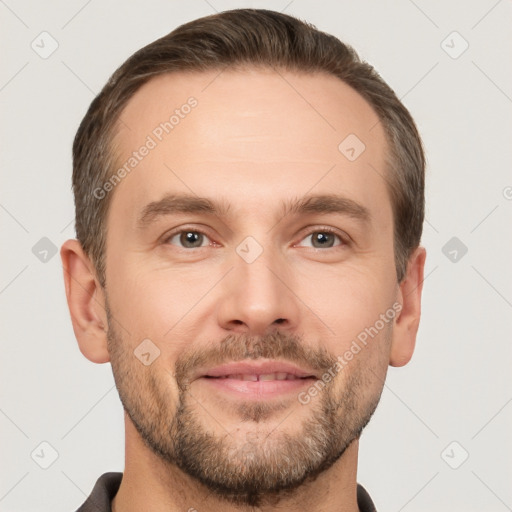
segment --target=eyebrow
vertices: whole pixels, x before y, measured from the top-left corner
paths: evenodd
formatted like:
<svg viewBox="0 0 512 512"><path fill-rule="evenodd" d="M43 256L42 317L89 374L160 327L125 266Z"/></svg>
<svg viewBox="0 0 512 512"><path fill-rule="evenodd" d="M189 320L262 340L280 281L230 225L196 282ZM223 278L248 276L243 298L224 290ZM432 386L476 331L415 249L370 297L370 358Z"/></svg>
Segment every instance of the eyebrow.
<svg viewBox="0 0 512 512"><path fill-rule="evenodd" d="M162 199L147 204L143 209L138 220L139 227L144 228L159 218L170 215L183 213L188 214L205 214L211 216L228 217L231 205L225 202L186 194L167 194ZM302 215L314 213L323 214L342 214L356 219L364 223L369 223L371 219L369 209L351 199L333 194L322 194L288 200L281 203L281 213L282 217L290 215Z"/></svg>
<svg viewBox="0 0 512 512"><path fill-rule="evenodd" d="M150 203L144 207L138 221L139 226L144 227L154 221L158 218L163 216L182 213L200 213L215 216L227 217L229 212L229 205L223 202L214 201L210 199L186 194L167 194L162 199Z"/></svg>
<svg viewBox="0 0 512 512"><path fill-rule="evenodd" d="M371 218L370 211L366 207L351 199L333 194L321 194L323 195L306 196L299 199L285 201L282 206L282 216L293 215L300 215L313 213L326 214L334 213L335 214L341 214L352 217L368 224Z"/></svg>

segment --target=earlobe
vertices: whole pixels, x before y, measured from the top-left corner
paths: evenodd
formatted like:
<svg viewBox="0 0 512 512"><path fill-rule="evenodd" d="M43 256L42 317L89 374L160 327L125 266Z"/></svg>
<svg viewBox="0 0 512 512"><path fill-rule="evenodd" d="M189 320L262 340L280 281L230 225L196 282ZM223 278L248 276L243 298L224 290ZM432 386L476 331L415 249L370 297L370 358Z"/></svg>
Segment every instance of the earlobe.
<svg viewBox="0 0 512 512"><path fill-rule="evenodd" d="M60 251L63 268L66 296L75 335L81 352L89 360L96 363L104 363L110 360L107 348L107 321L104 292L95 274L94 267L77 240L72 239L66 241L62 246Z"/></svg>
<svg viewBox="0 0 512 512"><path fill-rule="evenodd" d="M409 259L406 276L400 283L397 300L402 306L399 314L396 318L393 333L389 364L392 366L403 366L409 362L412 356L414 350L421 313L421 298L424 276L424 268L426 256L426 250L422 247L418 247L412 254Z"/></svg>

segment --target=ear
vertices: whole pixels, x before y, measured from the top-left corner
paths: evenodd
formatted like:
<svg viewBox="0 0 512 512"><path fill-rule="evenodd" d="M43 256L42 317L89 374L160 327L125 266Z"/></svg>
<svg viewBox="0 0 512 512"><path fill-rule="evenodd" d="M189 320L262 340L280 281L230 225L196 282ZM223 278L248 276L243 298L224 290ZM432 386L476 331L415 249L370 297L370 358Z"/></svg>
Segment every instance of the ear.
<svg viewBox="0 0 512 512"><path fill-rule="evenodd" d="M421 295L423 286L426 251L423 247L418 247L409 258L406 275L399 286L397 301L401 304L402 308L396 318L393 333L389 365L398 367L403 366L409 362L413 354L421 313Z"/></svg>
<svg viewBox="0 0 512 512"><path fill-rule="evenodd" d="M72 239L66 241L62 246L60 251L63 268L66 295L74 332L81 352L89 360L96 363L104 363L110 360L107 348L107 317L105 307L105 297L103 289L100 285L93 265L77 240Z"/></svg>

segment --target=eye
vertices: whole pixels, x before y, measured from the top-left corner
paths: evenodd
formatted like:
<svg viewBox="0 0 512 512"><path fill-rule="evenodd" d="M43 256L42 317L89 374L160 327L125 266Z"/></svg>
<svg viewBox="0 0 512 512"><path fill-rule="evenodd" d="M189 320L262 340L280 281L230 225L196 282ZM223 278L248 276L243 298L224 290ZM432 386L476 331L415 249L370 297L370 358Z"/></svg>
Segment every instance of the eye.
<svg viewBox="0 0 512 512"><path fill-rule="evenodd" d="M200 231L194 230L181 230L167 238L166 243L174 245L179 245L186 249L190 249L202 247L209 245L209 240L206 234Z"/></svg>
<svg viewBox="0 0 512 512"><path fill-rule="evenodd" d="M330 229L323 228L312 232L302 240L312 239L308 246L317 249L328 248L332 248L336 246L344 245L345 243L341 236L336 233ZM340 242L336 244L336 238Z"/></svg>

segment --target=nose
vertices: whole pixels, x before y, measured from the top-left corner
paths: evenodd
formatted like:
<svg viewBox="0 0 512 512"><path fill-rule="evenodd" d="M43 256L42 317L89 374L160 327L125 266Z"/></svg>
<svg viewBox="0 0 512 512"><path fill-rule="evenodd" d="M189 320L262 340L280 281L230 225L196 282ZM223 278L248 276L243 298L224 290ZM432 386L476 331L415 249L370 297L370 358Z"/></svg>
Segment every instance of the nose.
<svg viewBox="0 0 512 512"><path fill-rule="evenodd" d="M273 253L269 249L265 249L255 261L248 263L236 254L234 259L235 267L224 280L222 294L218 308L218 322L222 328L233 333L243 333L255 336L261 336L278 329L293 330L297 328L300 315L299 300L294 291L293 275L289 266L281 255Z"/></svg>

